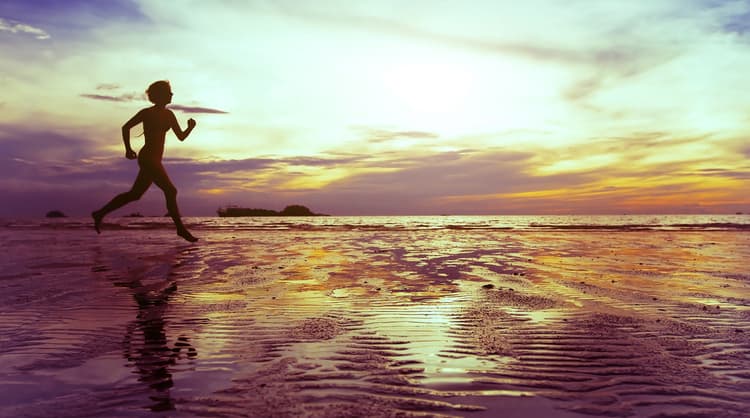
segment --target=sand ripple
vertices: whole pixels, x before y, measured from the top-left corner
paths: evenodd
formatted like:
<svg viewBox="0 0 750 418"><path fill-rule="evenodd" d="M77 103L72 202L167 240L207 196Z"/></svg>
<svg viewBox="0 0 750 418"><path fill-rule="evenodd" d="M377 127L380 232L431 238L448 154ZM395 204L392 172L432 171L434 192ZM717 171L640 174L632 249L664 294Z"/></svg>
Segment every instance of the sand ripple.
<svg viewBox="0 0 750 418"><path fill-rule="evenodd" d="M208 231L199 246L177 243L165 230L145 237L142 231L116 231L97 237L73 230L64 241L54 232L34 231L0 233L0 242L14 242L13 253L0 280L0 416L145 416L166 411L168 416L348 417L353 416L477 416L743 417L750 402L750 294L744 263L750 256L750 239L739 232L527 232L441 230L435 231L270 232L263 235Z"/></svg>

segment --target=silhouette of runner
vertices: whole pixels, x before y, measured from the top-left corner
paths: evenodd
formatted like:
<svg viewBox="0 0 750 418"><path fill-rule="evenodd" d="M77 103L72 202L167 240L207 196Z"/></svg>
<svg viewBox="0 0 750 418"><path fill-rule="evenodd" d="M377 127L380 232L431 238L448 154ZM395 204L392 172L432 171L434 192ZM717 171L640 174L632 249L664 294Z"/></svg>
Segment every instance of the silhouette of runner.
<svg viewBox="0 0 750 418"><path fill-rule="evenodd" d="M156 81L150 85L146 91L148 99L155 105L141 110L122 126L122 135L127 159L138 159L139 171L132 188L127 192L119 194L99 210L92 212L95 230L100 233L101 224L104 217L111 212L131 202L138 200L154 182L164 193L168 211L176 227L178 235L188 241L194 242L199 239L191 235L182 222L176 200L177 190L169 178L161 162L164 149L165 137L168 130L172 129L179 140L184 141L196 126L195 120L191 118L187 121L188 128L183 132L173 112L165 106L170 103L173 95L168 81ZM145 144L137 155L130 146L130 129L142 122Z"/></svg>

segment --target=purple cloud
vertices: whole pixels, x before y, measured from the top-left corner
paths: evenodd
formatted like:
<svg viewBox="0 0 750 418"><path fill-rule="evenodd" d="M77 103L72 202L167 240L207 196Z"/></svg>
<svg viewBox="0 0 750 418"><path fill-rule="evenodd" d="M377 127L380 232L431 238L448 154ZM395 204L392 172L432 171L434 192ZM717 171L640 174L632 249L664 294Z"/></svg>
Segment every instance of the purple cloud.
<svg viewBox="0 0 750 418"><path fill-rule="evenodd" d="M711 160L639 166L616 164L573 173L539 174L539 168L549 156L543 153L502 149L485 149L415 155L411 152L385 152L374 155L345 153L319 156L269 157L209 161L186 158L166 158L163 163L180 192L180 203L185 215L214 215L216 207L232 203L279 209L290 202L303 204L319 212L338 214L533 213L603 211L613 213L624 209L629 201L653 194L686 195L678 210L692 210L690 195L696 179L718 177L746 180L750 177L750 167L735 169L717 162L712 166L706 166ZM50 209L59 209L71 215L84 215L131 186L138 169L136 162L108 153L103 158L97 143L75 135L0 124L0 190L8 203L0 206L0 216L41 215ZM591 141L587 144L556 152L555 159L573 159L580 155L603 154L617 156L623 161L638 161L643 155L663 152L703 138L676 138L662 132L643 132L630 136ZM289 189L288 182L308 176L297 166L348 169L352 174L339 180L316 187ZM164 203L161 193L155 186L142 201L123 209L124 213L139 211L146 214L164 214ZM555 196L547 198L499 198L515 192L568 190L565 199ZM607 185L607 180L613 178L642 178L644 182L617 189ZM649 184L647 179L674 176L675 183L663 186ZM224 191L216 195L203 193L208 189ZM748 151L746 146L737 143L742 153ZM649 207L650 212L662 209Z"/></svg>

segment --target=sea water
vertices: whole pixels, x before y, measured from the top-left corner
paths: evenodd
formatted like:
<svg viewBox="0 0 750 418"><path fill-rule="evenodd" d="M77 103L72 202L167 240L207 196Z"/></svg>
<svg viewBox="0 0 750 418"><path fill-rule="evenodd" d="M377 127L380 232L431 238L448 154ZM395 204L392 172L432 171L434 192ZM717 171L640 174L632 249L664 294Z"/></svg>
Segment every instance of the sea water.
<svg viewBox="0 0 750 418"><path fill-rule="evenodd" d="M558 215L444 216L325 216L303 217L185 217L184 221L189 228L197 230L314 230L459 230L516 230L521 231L550 230L750 230L750 215L741 214L729 215L713 215ZM76 229L92 227L92 220L87 217L70 217L66 218L0 218L0 227L14 229L57 228ZM124 217L110 216L104 220L104 229L126 229L130 230L174 228L170 217Z"/></svg>

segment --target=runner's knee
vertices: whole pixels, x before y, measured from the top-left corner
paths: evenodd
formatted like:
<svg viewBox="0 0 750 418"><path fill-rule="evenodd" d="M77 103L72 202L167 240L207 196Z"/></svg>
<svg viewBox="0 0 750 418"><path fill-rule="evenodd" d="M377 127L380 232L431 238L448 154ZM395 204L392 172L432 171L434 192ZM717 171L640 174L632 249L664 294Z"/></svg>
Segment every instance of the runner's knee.
<svg viewBox="0 0 750 418"><path fill-rule="evenodd" d="M145 192L145 190L136 189L132 189L126 193L127 196L130 201L133 201L138 200L142 197Z"/></svg>
<svg viewBox="0 0 750 418"><path fill-rule="evenodd" d="M165 196L170 197L176 197L177 193L177 189L172 185L170 184L163 189Z"/></svg>

